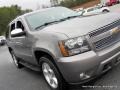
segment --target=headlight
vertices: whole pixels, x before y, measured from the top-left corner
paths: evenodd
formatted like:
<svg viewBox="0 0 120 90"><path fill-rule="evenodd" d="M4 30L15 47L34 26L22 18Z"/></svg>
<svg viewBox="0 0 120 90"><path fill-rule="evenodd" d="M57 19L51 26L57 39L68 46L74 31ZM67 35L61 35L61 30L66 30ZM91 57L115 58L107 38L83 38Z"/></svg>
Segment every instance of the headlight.
<svg viewBox="0 0 120 90"><path fill-rule="evenodd" d="M78 54L83 53L87 51L91 50L88 43L87 42L85 38L86 37L76 37L78 38L74 38L62 41L59 42L60 49L64 57L65 56L70 56Z"/></svg>

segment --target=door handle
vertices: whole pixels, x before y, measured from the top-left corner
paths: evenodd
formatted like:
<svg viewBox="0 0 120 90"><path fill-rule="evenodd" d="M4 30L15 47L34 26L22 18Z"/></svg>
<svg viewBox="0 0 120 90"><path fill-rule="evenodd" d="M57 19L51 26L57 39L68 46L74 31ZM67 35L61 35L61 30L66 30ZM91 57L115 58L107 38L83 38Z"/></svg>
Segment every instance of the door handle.
<svg viewBox="0 0 120 90"><path fill-rule="evenodd" d="M19 42L14 42L18 45L23 45L23 43Z"/></svg>

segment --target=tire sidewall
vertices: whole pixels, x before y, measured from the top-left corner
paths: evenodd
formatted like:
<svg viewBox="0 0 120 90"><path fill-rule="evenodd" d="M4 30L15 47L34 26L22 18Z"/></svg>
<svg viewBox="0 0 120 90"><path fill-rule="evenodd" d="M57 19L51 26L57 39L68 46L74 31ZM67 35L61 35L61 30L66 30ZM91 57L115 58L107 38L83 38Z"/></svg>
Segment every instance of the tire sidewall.
<svg viewBox="0 0 120 90"><path fill-rule="evenodd" d="M110 11L106 10L103 10L103 13L108 13Z"/></svg>
<svg viewBox="0 0 120 90"><path fill-rule="evenodd" d="M65 90L66 87L65 86L64 80L62 78L58 70L54 64L47 58L49 57L41 57L40 60L41 65L41 69L42 69L42 65L43 63L47 63L54 72L56 77L58 81L58 87L57 88L53 88L49 85L47 81L46 81L49 86L51 89L52 90ZM43 75L45 80L46 80L44 74ZM43 69L42 72L43 74Z"/></svg>

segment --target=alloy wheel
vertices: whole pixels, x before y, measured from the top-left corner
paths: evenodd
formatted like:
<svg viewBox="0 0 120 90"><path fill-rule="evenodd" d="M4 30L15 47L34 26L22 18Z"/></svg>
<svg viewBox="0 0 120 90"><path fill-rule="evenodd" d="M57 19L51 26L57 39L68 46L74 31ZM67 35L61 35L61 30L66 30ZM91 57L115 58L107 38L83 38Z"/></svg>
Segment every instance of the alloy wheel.
<svg viewBox="0 0 120 90"><path fill-rule="evenodd" d="M58 80L55 74L53 69L48 65L50 64L44 63L43 62L42 67L43 74L47 82L52 88L56 89L58 86Z"/></svg>

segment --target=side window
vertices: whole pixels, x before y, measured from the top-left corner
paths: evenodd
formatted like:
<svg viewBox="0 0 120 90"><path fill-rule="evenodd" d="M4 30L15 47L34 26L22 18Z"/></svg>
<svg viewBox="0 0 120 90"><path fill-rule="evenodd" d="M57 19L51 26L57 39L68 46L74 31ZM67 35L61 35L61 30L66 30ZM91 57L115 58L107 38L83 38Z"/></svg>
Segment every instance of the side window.
<svg viewBox="0 0 120 90"><path fill-rule="evenodd" d="M91 8L86 11L89 12L90 12L94 10L95 9Z"/></svg>
<svg viewBox="0 0 120 90"><path fill-rule="evenodd" d="M23 30L24 32L24 27L22 23L20 22L22 21L17 21L16 26L16 28L19 28Z"/></svg>
<svg viewBox="0 0 120 90"><path fill-rule="evenodd" d="M10 37L12 37L11 33L14 29L15 31L15 23L14 23L12 24L11 24L9 29L10 31L10 35L9 33Z"/></svg>
<svg viewBox="0 0 120 90"><path fill-rule="evenodd" d="M12 25L11 23L10 30L11 31L15 29L15 23L13 23Z"/></svg>
<svg viewBox="0 0 120 90"><path fill-rule="evenodd" d="M93 9L95 10L100 9L102 7L97 7L95 8Z"/></svg>

